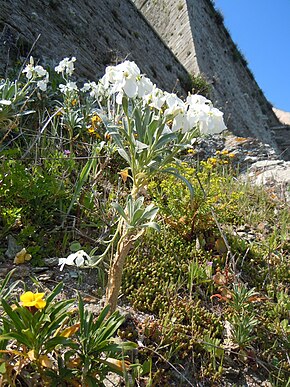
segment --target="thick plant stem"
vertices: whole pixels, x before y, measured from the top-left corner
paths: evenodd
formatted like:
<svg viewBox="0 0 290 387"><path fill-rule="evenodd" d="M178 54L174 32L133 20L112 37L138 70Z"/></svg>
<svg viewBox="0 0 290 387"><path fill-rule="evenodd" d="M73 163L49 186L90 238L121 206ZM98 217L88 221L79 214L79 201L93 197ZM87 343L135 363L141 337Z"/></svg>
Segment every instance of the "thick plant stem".
<svg viewBox="0 0 290 387"><path fill-rule="evenodd" d="M133 245L135 239L129 234L123 236L120 240L118 244L117 250L115 254L109 270L108 283L106 293L106 305L110 305L110 313L112 313L116 310L119 292L121 287L122 279L122 275L125 259Z"/></svg>

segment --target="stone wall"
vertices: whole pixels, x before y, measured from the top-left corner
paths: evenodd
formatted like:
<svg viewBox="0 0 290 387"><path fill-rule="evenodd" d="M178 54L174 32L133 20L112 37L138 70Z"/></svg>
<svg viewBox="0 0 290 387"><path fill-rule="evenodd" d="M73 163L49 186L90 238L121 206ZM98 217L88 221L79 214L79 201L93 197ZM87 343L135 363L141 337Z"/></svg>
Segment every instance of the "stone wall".
<svg viewBox="0 0 290 387"><path fill-rule="evenodd" d="M33 56L40 59L42 64L54 65L65 56L77 56L76 72L80 77L92 80L101 77L106 66L125 59L134 60L145 74L160 87L168 91L176 91L180 95L184 95L191 90L190 74L202 74L211 86L211 98L215 106L224 111L226 124L234 134L242 136L252 136L283 151L284 158L290 157L290 149L281 145L281 132L271 131L271 127L278 127L280 123L247 66L243 57L238 50L224 26L222 18L215 10L210 0L82 0L70 0L63 2L56 0L2 0L1 4L0 23L0 77L7 75L8 69L25 59L32 52Z"/></svg>
<svg viewBox="0 0 290 387"><path fill-rule="evenodd" d="M106 66L125 59L134 60L141 69L145 73L162 88L169 91L177 90L181 93L185 93L184 87L188 74L183 67L130 1L124 0L97 1L91 0L70 0L66 1L48 0L37 1L31 0L8 0L1 1L0 24L0 76L4 76L8 67L25 58L35 42L32 54L48 64L57 64L64 56L73 56L77 58L76 68L78 75L87 78L93 79L102 75Z"/></svg>
<svg viewBox="0 0 290 387"><path fill-rule="evenodd" d="M224 111L226 124L233 133L244 136L252 136L275 146L275 140L270 128L279 124L277 117L273 114L272 107L268 102L256 82L243 57L232 40L228 32L224 27L221 15L216 12L210 0L133 0L135 4L149 22L191 75L201 74L211 85L211 98L215 106Z"/></svg>

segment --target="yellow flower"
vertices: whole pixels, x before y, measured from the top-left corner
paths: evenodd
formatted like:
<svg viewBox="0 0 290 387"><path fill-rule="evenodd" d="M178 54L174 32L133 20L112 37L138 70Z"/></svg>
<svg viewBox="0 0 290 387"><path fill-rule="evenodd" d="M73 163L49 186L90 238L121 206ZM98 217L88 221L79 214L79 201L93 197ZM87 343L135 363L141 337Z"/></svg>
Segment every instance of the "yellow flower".
<svg viewBox="0 0 290 387"><path fill-rule="evenodd" d="M103 121L102 120L98 115L93 115L93 117L91 119L92 124L94 125L99 123Z"/></svg>
<svg viewBox="0 0 290 387"><path fill-rule="evenodd" d="M46 306L46 302L44 299L43 301L44 293L34 293L30 291L27 292L20 296L21 305L27 307L34 307L38 309L42 309Z"/></svg>
<svg viewBox="0 0 290 387"><path fill-rule="evenodd" d="M73 107L74 106L77 104L77 101L78 103L77 99L73 99L71 103Z"/></svg>
<svg viewBox="0 0 290 387"><path fill-rule="evenodd" d="M125 169L120 172L119 173L121 176L124 183L126 183L128 176L128 169Z"/></svg>
<svg viewBox="0 0 290 387"><path fill-rule="evenodd" d="M234 153L230 153L229 152L228 157L233 158L235 157L235 154Z"/></svg>
<svg viewBox="0 0 290 387"><path fill-rule="evenodd" d="M226 155L230 152L228 150L224 150L220 153L223 155Z"/></svg>
<svg viewBox="0 0 290 387"><path fill-rule="evenodd" d="M208 158L208 160L207 160L209 164L216 165L217 161L217 159L215 158Z"/></svg>

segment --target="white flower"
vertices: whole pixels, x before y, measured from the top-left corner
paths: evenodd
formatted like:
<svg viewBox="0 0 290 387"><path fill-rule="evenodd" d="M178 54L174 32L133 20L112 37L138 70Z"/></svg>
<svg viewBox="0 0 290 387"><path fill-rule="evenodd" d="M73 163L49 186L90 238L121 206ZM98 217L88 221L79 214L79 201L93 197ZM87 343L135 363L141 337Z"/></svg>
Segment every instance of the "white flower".
<svg viewBox="0 0 290 387"><path fill-rule="evenodd" d="M47 81L45 80L41 80L37 82L37 86L40 90L45 91L46 91L47 87Z"/></svg>
<svg viewBox="0 0 290 387"><path fill-rule="evenodd" d="M72 75L74 71L74 62L76 61L76 57L68 58L69 57L65 58L55 67L55 71L58 73L65 73L68 75Z"/></svg>
<svg viewBox="0 0 290 387"><path fill-rule="evenodd" d="M172 93L165 92L164 94L167 107L167 108L164 113L166 115L171 115L176 116L177 114L181 114L185 112L186 110L186 105L176 94Z"/></svg>
<svg viewBox="0 0 290 387"><path fill-rule="evenodd" d="M209 118L207 122L207 126L203 125L201 125L200 129L201 133L206 134L211 134L220 133L227 128L224 122L223 115L223 113L219 110L215 108L212 108L209 114Z"/></svg>
<svg viewBox="0 0 290 387"><path fill-rule="evenodd" d="M45 91L46 91L48 82L49 80L49 75L47 71L41 66L40 65L34 66L34 61L32 57L30 59L30 63L26 66L22 72L22 73L26 73L26 76L28 80L32 80L40 78L42 78L37 81L37 86L40 90Z"/></svg>
<svg viewBox="0 0 290 387"><path fill-rule="evenodd" d="M122 98L124 93L130 98L136 97L138 93L138 85L140 78L140 70L137 65L133 62L125 61L120 64L116 66L109 66L106 68L105 75L101 78L100 83L100 88L103 88L110 95L117 94L116 101L118 104L122 104ZM145 83L141 83L140 87L145 86Z"/></svg>
<svg viewBox="0 0 290 387"><path fill-rule="evenodd" d="M152 93L154 85L150 79L142 75L138 81L137 86L138 84L138 97L141 98L151 93Z"/></svg>
<svg viewBox="0 0 290 387"><path fill-rule="evenodd" d="M48 75L47 71L41 66L37 65L36 67L35 65L34 72L35 72L37 77L43 77Z"/></svg>
<svg viewBox="0 0 290 387"><path fill-rule="evenodd" d="M59 87L60 91L65 94L66 92L71 91L78 91L78 86L77 88L76 82L75 82L70 81L65 84L60 84Z"/></svg>
<svg viewBox="0 0 290 387"><path fill-rule="evenodd" d="M60 258L59 261L60 271L62 271L65 265L74 266L80 267L88 265L90 262L90 257L85 251L81 250L80 250L75 253L70 254L67 258Z"/></svg>
<svg viewBox="0 0 290 387"><path fill-rule="evenodd" d="M5 100L0 100L0 104L3 105L8 106L12 104L13 103L9 100L3 99Z"/></svg>
<svg viewBox="0 0 290 387"><path fill-rule="evenodd" d="M203 96L196 94L192 94L194 95L189 95L186 100L186 101L188 105L203 104L207 104L211 105L212 104L210 100L209 100Z"/></svg>
<svg viewBox="0 0 290 387"><path fill-rule="evenodd" d="M40 90L45 91L46 91L48 82L49 80L49 74L46 72L45 76L46 77L41 80L37 81L37 86Z"/></svg>
<svg viewBox="0 0 290 387"><path fill-rule="evenodd" d="M161 109L164 104L166 99L165 96L164 92L155 85L153 85L153 88L150 94L145 95L143 98L144 104L148 104L149 106L154 108L158 110L162 110Z"/></svg>
<svg viewBox="0 0 290 387"><path fill-rule="evenodd" d="M28 64L24 69L22 72L22 73L26 73L26 77L30 80L33 76L33 74L34 66L32 64Z"/></svg>
<svg viewBox="0 0 290 387"><path fill-rule="evenodd" d="M188 106L187 117L189 130L190 130L198 125L200 133L204 135L219 133L226 129L223 119L223 113L219 110L213 107L211 101L204 97L200 95L189 95L187 98L186 103Z"/></svg>
<svg viewBox="0 0 290 387"><path fill-rule="evenodd" d="M88 82L84 83L84 85L81 89L82 92L87 92L91 90L91 82Z"/></svg>
<svg viewBox="0 0 290 387"><path fill-rule="evenodd" d="M98 98L100 94L100 90L99 85L98 85L94 82L87 82L83 84L85 85L81 88L82 93L83 92L89 92L90 96L94 98Z"/></svg>

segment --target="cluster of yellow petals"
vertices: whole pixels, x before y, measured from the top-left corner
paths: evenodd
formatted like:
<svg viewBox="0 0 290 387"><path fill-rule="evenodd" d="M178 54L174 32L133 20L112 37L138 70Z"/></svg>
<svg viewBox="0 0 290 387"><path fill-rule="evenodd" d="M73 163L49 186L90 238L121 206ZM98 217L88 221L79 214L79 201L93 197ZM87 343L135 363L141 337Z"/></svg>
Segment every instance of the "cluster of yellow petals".
<svg viewBox="0 0 290 387"><path fill-rule="evenodd" d="M91 125L88 129L88 131L89 133L94 135L98 138L101 138L100 134L98 133L98 129L100 129L102 125L102 119L96 114L92 116L91 121Z"/></svg>
<svg viewBox="0 0 290 387"><path fill-rule="evenodd" d="M21 305L25 307L34 307L38 309L43 309L46 305L46 301L44 300L43 299L45 293L34 293L30 291L29 291L27 292L26 292L20 296Z"/></svg>

